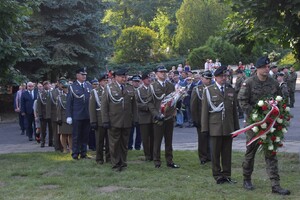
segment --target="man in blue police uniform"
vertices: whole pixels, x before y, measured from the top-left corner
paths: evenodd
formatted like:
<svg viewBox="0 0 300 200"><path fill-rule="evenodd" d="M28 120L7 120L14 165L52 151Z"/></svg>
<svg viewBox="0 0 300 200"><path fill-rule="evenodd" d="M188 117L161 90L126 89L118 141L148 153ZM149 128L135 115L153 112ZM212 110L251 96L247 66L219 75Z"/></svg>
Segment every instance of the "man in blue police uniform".
<svg viewBox="0 0 300 200"><path fill-rule="evenodd" d="M67 98L67 123L73 125L72 140L72 159L78 160L79 154L81 159L87 158L87 146L90 128L89 107L89 102L90 94L92 87L90 83L86 82L86 68L81 68L76 71L76 80L69 88L69 92Z"/></svg>

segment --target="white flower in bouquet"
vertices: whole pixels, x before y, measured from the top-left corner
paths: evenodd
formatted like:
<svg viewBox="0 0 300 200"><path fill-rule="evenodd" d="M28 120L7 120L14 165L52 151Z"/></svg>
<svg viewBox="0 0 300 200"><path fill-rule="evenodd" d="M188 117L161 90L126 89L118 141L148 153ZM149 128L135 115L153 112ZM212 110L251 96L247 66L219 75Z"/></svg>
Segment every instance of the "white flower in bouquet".
<svg viewBox="0 0 300 200"><path fill-rule="evenodd" d="M282 101L283 98L281 96L277 96L275 100L278 101Z"/></svg>
<svg viewBox="0 0 300 200"><path fill-rule="evenodd" d="M261 100L257 103L259 107L262 107L264 105L264 101L262 100Z"/></svg>
<svg viewBox="0 0 300 200"><path fill-rule="evenodd" d="M262 129L266 129L267 128L267 124L265 123L264 122L261 126Z"/></svg>
<svg viewBox="0 0 300 200"><path fill-rule="evenodd" d="M270 130L271 134L272 133L277 129L273 127L272 127Z"/></svg>
<svg viewBox="0 0 300 200"><path fill-rule="evenodd" d="M287 112L291 111L290 110L290 107L286 107L285 110Z"/></svg>
<svg viewBox="0 0 300 200"><path fill-rule="evenodd" d="M260 130L259 129L257 126L254 126L252 129L253 132L256 133Z"/></svg>
<svg viewBox="0 0 300 200"><path fill-rule="evenodd" d="M284 134L288 133L287 132L287 129L286 128L282 128L283 135Z"/></svg>
<svg viewBox="0 0 300 200"><path fill-rule="evenodd" d="M283 121L283 120L279 118L277 118L276 120L280 125Z"/></svg>
<svg viewBox="0 0 300 200"><path fill-rule="evenodd" d="M253 115L252 113L252 119L255 120L258 118L258 114L254 113Z"/></svg>
<svg viewBox="0 0 300 200"><path fill-rule="evenodd" d="M265 133L264 136L263 134L260 138L263 140L266 140L267 137Z"/></svg>
<svg viewBox="0 0 300 200"><path fill-rule="evenodd" d="M280 142L281 141L280 137L276 137L275 143L276 142Z"/></svg>
<svg viewBox="0 0 300 200"><path fill-rule="evenodd" d="M272 145L271 143L268 147L268 151L269 149L270 151L274 149L273 143Z"/></svg>

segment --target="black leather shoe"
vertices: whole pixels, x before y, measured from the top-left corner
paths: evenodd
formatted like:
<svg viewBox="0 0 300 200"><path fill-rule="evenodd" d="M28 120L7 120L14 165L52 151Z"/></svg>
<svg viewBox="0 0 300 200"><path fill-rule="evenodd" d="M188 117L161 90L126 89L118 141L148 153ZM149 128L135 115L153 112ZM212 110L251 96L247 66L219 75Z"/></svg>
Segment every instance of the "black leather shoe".
<svg viewBox="0 0 300 200"><path fill-rule="evenodd" d="M284 189L279 186L273 186L272 189L272 193L274 193L282 195L290 195L290 191L286 189Z"/></svg>
<svg viewBox="0 0 300 200"><path fill-rule="evenodd" d="M41 148L44 148L45 146L45 144L43 143L41 143Z"/></svg>
<svg viewBox="0 0 300 200"><path fill-rule="evenodd" d="M73 158L72 156L73 160L79 160L79 158L75 156Z"/></svg>
<svg viewBox="0 0 300 200"><path fill-rule="evenodd" d="M202 165L206 164L206 161L203 160L199 163Z"/></svg>
<svg viewBox="0 0 300 200"><path fill-rule="evenodd" d="M176 163L170 163L172 164L167 164L167 167L172 168L180 168L180 166L175 164Z"/></svg>
<svg viewBox="0 0 300 200"><path fill-rule="evenodd" d="M219 184L224 184L226 181L224 177L219 177L218 179L217 177L216 183Z"/></svg>
<svg viewBox="0 0 300 200"><path fill-rule="evenodd" d="M254 190L254 187L251 181L252 180L244 180L243 185L243 187L247 190Z"/></svg>
<svg viewBox="0 0 300 200"><path fill-rule="evenodd" d="M84 155L79 157L82 159L91 159L91 157L86 155Z"/></svg>
<svg viewBox="0 0 300 200"><path fill-rule="evenodd" d="M33 138L29 138L29 141L33 141Z"/></svg>
<svg viewBox="0 0 300 200"><path fill-rule="evenodd" d="M160 168L161 166L161 164L155 164L155 168Z"/></svg>
<svg viewBox="0 0 300 200"><path fill-rule="evenodd" d="M228 177L223 179L225 179L225 182L232 184L236 184L238 182L233 180L232 179Z"/></svg>

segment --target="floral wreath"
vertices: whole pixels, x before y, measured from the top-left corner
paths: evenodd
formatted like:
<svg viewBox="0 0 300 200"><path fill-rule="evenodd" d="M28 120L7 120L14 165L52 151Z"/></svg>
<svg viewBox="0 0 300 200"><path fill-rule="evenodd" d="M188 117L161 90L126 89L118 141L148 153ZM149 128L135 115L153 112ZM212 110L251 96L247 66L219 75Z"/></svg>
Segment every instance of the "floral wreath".
<svg viewBox="0 0 300 200"><path fill-rule="evenodd" d="M288 107L285 100L281 96L277 96L274 101L274 98L267 98L260 100L255 105L248 119L249 126L231 133L233 138L240 134L249 130L251 130L256 134L248 143L247 141L247 146L258 140L258 144L261 145L261 149L265 152L274 155L276 155L278 151L278 148L283 146L282 142L284 138L284 136L287 132L287 128L290 124L290 119L293 117L290 113L290 107Z"/></svg>

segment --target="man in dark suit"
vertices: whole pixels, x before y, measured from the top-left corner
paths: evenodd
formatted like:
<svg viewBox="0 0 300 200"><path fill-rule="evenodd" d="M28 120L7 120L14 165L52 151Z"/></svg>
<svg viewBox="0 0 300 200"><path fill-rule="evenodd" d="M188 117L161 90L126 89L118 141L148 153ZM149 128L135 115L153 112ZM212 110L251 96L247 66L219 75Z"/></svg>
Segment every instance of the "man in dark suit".
<svg viewBox="0 0 300 200"><path fill-rule="evenodd" d="M127 166L127 162L128 144L130 132L132 126L137 120L137 116L136 103L135 98L134 89L132 85L126 84L127 77L126 72L128 71L121 69L115 72L115 81L107 85L104 89L104 91L101 99L102 103L101 112L103 127L108 129L109 142L109 146L112 166L113 170L120 171L124 170Z"/></svg>
<svg viewBox="0 0 300 200"><path fill-rule="evenodd" d="M37 92L38 91L34 90L34 85L32 82L28 82L27 85L27 90L22 93L21 98L21 114L25 117L25 121L26 135L29 139L29 141L32 141L33 139L33 134L35 133L35 129L33 105L34 102L37 98Z"/></svg>
<svg viewBox="0 0 300 200"><path fill-rule="evenodd" d="M149 108L156 122L154 125L154 148L153 157L155 168L161 168L161 161L160 157L161 149L162 138L164 137L165 143L165 156L167 163L167 167L174 168L178 168L180 167L173 162L173 149L172 144L173 132L176 108L174 107L170 108L164 115L161 111L161 103L164 97L175 91L175 88L173 84L166 80L167 76L166 74L167 70L164 66L158 66L155 71L157 80L150 85L151 90L153 98L149 103Z"/></svg>
<svg viewBox="0 0 300 200"><path fill-rule="evenodd" d="M73 125L72 138L72 158L77 161L79 157L83 159L88 158L87 153L87 146L90 128L89 107L89 102L90 94L92 87L90 83L86 82L86 68L81 68L76 71L76 80L69 88L69 92L67 96L67 123Z"/></svg>
<svg viewBox="0 0 300 200"><path fill-rule="evenodd" d="M202 104L201 127L202 134L207 134L209 131L211 145L212 163L212 170L213 176L217 184L230 183L236 183L231 178L232 138L231 133L239 129L239 123L237 111L237 99L235 91L230 84L227 84L226 81L228 76L227 67L223 66L217 69L214 74L216 82L205 89L203 95Z"/></svg>

